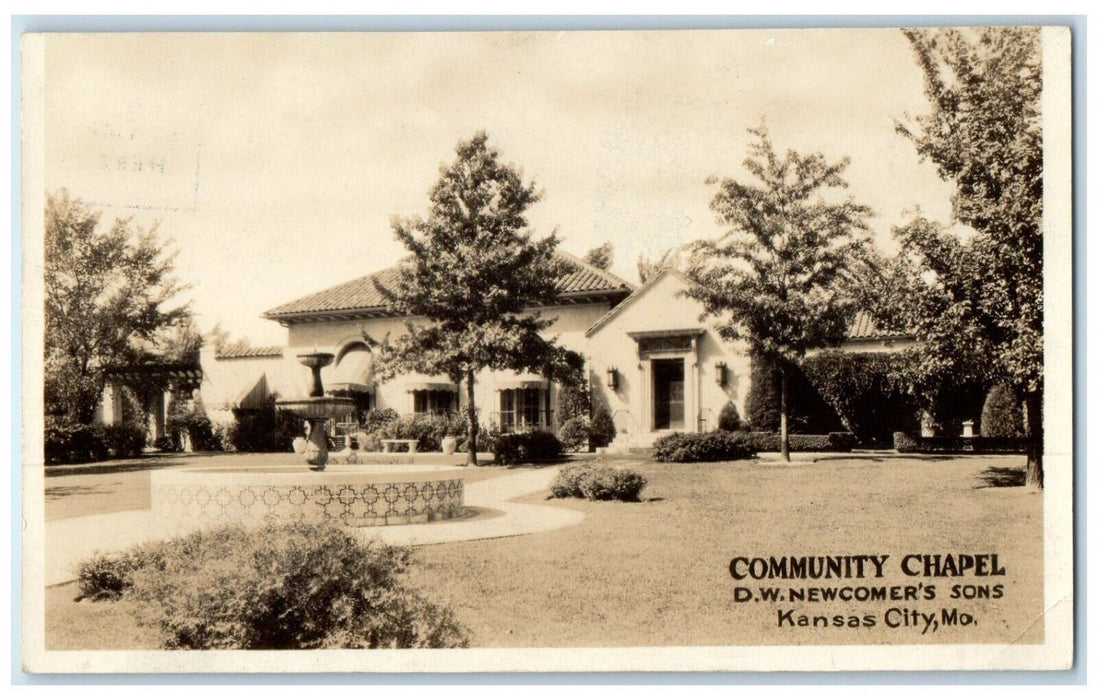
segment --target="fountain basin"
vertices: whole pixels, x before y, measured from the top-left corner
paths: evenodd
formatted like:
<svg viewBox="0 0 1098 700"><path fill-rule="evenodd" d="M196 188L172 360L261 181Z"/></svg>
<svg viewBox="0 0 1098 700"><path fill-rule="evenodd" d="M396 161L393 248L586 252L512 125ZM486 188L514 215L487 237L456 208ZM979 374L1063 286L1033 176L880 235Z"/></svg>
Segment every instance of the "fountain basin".
<svg viewBox="0 0 1098 700"><path fill-rule="evenodd" d="M329 397L325 396L293 399L280 399L276 401L277 407L305 420L314 421L320 419L340 418L348 416L353 412L355 405L354 400L348 397Z"/></svg>
<svg viewBox="0 0 1098 700"><path fill-rule="evenodd" d="M230 524L257 525L270 521L327 521L349 527L366 527L430 522L458 517L464 513L464 485L459 470L449 466L416 465L401 471L386 467L335 467L325 472L304 472L294 467L255 467L234 469L200 468L158 471L151 474L152 515L167 527L178 530Z"/></svg>

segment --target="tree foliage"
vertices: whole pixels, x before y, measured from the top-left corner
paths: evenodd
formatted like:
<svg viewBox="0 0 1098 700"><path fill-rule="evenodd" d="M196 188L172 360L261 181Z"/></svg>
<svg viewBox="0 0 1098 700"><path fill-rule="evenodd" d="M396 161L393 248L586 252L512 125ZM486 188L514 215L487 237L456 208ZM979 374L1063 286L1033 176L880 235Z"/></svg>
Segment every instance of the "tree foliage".
<svg viewBox="0 0 1098 700"><path fill-rule="evenodd" d="M905 30L924 75L924 87L931 106L929 112L897 124L897 131L912 141L921 157L933 162L942 178L955 186L952 202L953 217L975 231L965 240L920 217L897 232L904 246L919 263L930 294L913 311L916 329L926 347L927 371L933 374L955 346L967 357L980 359L974 369L990 381L1008 381L1025 399L1032 442L1029 481L1036 486L1044 483L1041 462L1043 378L1043 142L1040 107L1042 90L1039 29L1026 27L973 29Z"/></svg>
<svg viewBox="0 0 1098 700"><path fill-rule="evenodd" d="M169 306L183 288L173 275L173 255L167 253L154 228L146 231L134 227L129 219L117 220L107 231L99 228L100 213L92 211L85 203L63 190L48 196L45 214L45 334L45 391L46 413L53 415L64 415L80 423L90 422L104 385L104 371L110 366L123 364L136 358L166 330L189 315L188 305Z"/></svg>
<svg viewBox="0 0 1098 700"><path fill-rule="evenodd" d="M526 371L556 378L570 378L579 372L579 357L541 335L553 322L530 308L555 304L558 298L557 282L569 263L554 254L559 241L554 233L536 240L528 228L525 211L541 198L534 183L525 184L517 167L501 161L499 151L488 144L486 133L480 131L469 140L458 143L456 160L440 168L439 178L429 193L430 205L426 217L393 218L394 235L411 253L400 265L398 279L393 289L377 286L395 315L423 318L425 322L407 323L407 332L394 340L380 341L376 374L382 380L408 371L449 376L455 383L465 381L468 395L470 461L475 463L477 424L474 399L475 373L484 369Z"/></svg>
<svg viewBox="0 0 1098 700"><path fill-rule="evenodd" d="M662 270L666 268L671 268L678 269L679 265L679 259L683 250L676 247L667 250L662 254L655 258L650 258L643 254L638 257L637 266L639 279L642 285Z"/></svg>
<svg viewBox="0 0 1098 700"><path fill-rule="evenodd" d="M726 339L746 341L754 356L774 359L781 365L798 365L809 348L831 346L844 340L857 300L850 290L852 263L862 252L869 208L850 199L838 202L825 201L823 193L847 187L841 176L850 159L829 163L821 153L802 155L791 150L782 155L776 152L764 126L748 131L756 137L743 166L757 183L729 178L721 181L711 206L728 231L716 239L696 243L690 259L689 274L694 283L687 294L703 303L707 315L716 317L715 329ZM788 458L786 383L783 369L782 454Z"/></svg>
<svg viewBox="0 0 1098 700"><path fill-rule="evenodd" d="M613 263L614 255L613 246L610 242L606 242L588 251L583 257L584 261L602 270L609 270Z"/></svg>
<svg viewBox="0 0 1098 700"><path fill-rule="evenodd" d="M251 342L247 337L243 337L234 339L229 331L222 327L220 323L216 323L213 328L209 331L206 337L218 355L225 353L241 351L251 348Z"/></svg>

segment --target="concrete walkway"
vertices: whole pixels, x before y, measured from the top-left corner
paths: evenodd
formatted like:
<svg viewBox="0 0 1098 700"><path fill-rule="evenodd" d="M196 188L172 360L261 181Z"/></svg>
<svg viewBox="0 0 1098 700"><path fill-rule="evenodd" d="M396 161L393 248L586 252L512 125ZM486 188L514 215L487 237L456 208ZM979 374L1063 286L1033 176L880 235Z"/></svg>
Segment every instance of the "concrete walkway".
<svg viewBox="0 0 1098 700"><path fill-rule="evenodd" d="M419 545L514 536L556 529L579 523L585 518L582 512L554 506L511 503L511 499L546 489L558 473L558 468L543 468L465 484L464 505L483 512L477 516L456 521L355 529L356 535L363 539L378 538L393 545ZM45 584L49 586L74 580L78 563L97 551L118 551L145 541L160 539L174 534L154 521L151 509L111 513L50 521L45 522Z"/></svg>

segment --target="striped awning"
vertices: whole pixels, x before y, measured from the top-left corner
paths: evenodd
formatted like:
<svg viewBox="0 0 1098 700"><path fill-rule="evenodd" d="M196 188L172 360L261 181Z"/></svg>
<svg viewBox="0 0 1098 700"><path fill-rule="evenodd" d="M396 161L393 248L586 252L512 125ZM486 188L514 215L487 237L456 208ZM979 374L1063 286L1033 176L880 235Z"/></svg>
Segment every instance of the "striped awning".
<svg viewBox="0 0 1098 700"><path fill-rule="evenodd" d="M457 392L458 388L456 384L450 381L448 377L433 375L426 375L415 373L403 376L402 385L406 392L423 391L438 391Z"/></svg>
<svg viewBox="0 0 1098 700"><path fill-rule="evenodd" d="M356 391L370 391L373 383L372 372L372 356L370 352L364 348L354 348L344 354L332 371L331 379L326 382L329 388L341 388Z"/></svg>
<svg viewBox="0 0 1098 700"><path fill-rule="evenodd" d="M265 372L257 378L249 381L244 384L242 389L238 392L235 399L230 402L228 407L249 410L257 410L263 408L263 405L269 394L269 389Z"/></svg>
<svg viewBox="0 0 1098 700"><path fill-rule="evenodd" d="M533 373L500 372L495 375L494 382L496 391L519 389L545 389L549 387L549 382L545 378Z"/></svg>

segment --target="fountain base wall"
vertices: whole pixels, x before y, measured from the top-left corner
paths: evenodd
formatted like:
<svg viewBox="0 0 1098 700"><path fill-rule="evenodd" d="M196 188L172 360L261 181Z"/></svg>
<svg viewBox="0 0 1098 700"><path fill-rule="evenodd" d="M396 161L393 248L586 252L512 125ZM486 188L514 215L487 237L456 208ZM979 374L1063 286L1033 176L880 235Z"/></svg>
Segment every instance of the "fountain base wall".
<svg viewBox="0 0 1098 700"><path fill-rule="evenodd" d="M304 472L299 468L189 469L154 472L151 476L151 504L154 515L164 524L175 529L187 529L228 524L258 525L270 521L328 521L350 527L365 527L429 522L459 517L464 511L463 481L452 468L415 466L404 473L360 467L349 470L330 470L323 472Z"/></svg>

